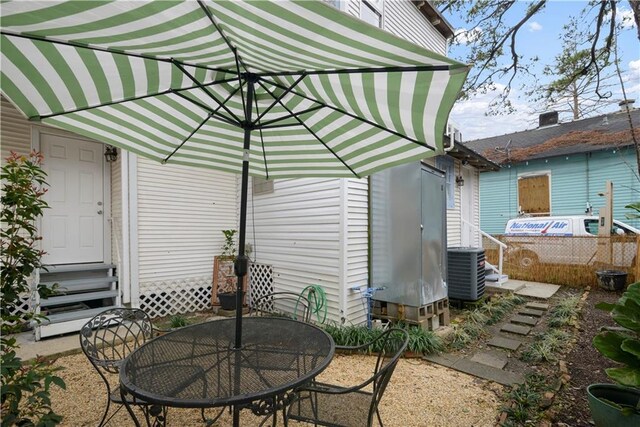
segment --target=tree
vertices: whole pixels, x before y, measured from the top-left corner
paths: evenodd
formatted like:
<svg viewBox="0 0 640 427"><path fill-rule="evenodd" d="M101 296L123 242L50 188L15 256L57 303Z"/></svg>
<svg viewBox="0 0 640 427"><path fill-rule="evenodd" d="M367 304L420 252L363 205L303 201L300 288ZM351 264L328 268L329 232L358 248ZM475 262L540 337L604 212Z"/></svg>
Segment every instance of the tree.
<svg viewBox="0 0 640 427"><path fill-rule="evenodd" d="M528 3L523 11L516 0L434 0L441 13L459 15L466 23L468 28L464 31L458 31L454 37L453 43L464 41L471 48L464 61L474 65L463 89L464 97L493 90L498 82L506 79L505 89L492 104L492 113L512 112L512 106L508 98L517 77L521 75L531 75L531 64L539 61L538 57L525 57L518 49L518 35L535 16L543 12L549 0L538 0ZM619 7L618 0L590 0L565 27L565 39L571 39L580 50L584 50L587 54L575 69L573 75L566 75L566 88L579 77L589 74L596 77L595 93L600 93L596 78L611 65L611 50L615 39L617 22L616 18ZM639 22L640 8L640 0L629 0L635 23ZM640 41L640 28L638 28L638 38Z"/></svg>
<svg viewBox="0 0 640 427"><path fill-rule="evenodd" d="M561 54L557 55L553 64L544 67L543 75L552 79L549 83L541 84L537 82L525 93L530 99L538 104L535 110L541 112L552 110L562 113L569 113L573 120L588 117L603 110L603 108L613 103L617 103L618 99L612 99L612 90L619 85L613 72L597 74L593 68L585 73L581 72L589 61L591 53L586 49L577 49L575 42L570 39L565 45ZM604 67L609 68L612 64L605 62ZM597 55L604 56L604 52Z"/></svg>
<svg viewBox="0 0 640 427"><path fill-rule="evenodd" d="M485 93L495 88L506 79L504 88L490 105L488 114L510 113L514 110L509 98L513 86L518 76L533 76L530 66L540 60L536 57L525 58L518 49L518 35L533 18L544 10L548 0L533 0L523 10L520 3L514 0L433 0L441 14L459 14L470 28L456 33L453 43L464 40L470 48L465 61L473 66L463 88L462 100L476 93ZM565 70L554 84L549 93L556 94L578 89L580 80L590 77L597 100L605 99L607 94L602 84L604 77L612 64L621 82L623 97L627 101L617 60L611 61L612 55L616 55L615 42L621 26L617 19L619 0L589 0L582 9L564 28L565 44L569 39L577 49L575 56L566 51L557 58L557 68ZM640 0L628 0L636 27L638 38L640 42ZM640 142L636 137L630 113L628 114L630 134L634 142L640 174Z"/></svg>

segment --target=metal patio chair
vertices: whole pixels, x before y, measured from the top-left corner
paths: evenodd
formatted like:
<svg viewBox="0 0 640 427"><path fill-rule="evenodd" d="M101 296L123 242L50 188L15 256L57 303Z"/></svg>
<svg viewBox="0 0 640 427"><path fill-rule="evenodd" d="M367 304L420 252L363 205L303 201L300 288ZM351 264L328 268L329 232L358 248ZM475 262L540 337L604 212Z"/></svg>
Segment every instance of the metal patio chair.
<svg viewBox="0 0 640 427"><path fill-rule="evenodd" d="M310 304L308 299L304 296L293 292L274 292L262 296L251 303L250 316L277 316L288 317L302 322L309 323L311 318Z"/></svg>
<svg viewBox="0 0 640 427"><path fill-rule="evenodd" d="M119 389L112 390L109 378L113 382L125 357L143 344L156 336L161 331L154 328L148 315L143 310L132 308L113 308L104 311L92 318L81 328L79 336L82 350L103 380L107 389L107 400L105 410L99 426L106 425L111 419L123 406L123 401ZM155 417L161 414L164 416L165 409L156 405L151 405L139 400L126 402L129 404L141 406L145 413ZM107 418L112 403L119 405L118 409Z"/></svg>
<svg viewBox="0 0 640 427"><path fill-rule="evenodd" d="M354 347L335 347L339 349L355 351L368 348L378 353L373 375L368 379L360 384L349 387L318 382L313 383L298 390L299 394L297 399L290 405L287 415L288 419L307 422L315 425L330 426L372 426L376 418L380 426L383 425L379 410L379 403L400 357L408 344L409 337L407 332L401 329L393 328L384 332L377 338L369 343Z"/></svg>

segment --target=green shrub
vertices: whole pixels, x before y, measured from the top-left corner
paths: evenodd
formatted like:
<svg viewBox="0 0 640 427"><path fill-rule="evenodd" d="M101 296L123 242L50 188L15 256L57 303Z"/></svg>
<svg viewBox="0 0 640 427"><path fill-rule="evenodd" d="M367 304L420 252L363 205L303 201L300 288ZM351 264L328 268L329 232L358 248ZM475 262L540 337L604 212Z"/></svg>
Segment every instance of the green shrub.
<svg viewBox="0 0 640 427"><path fill-rule="evenodd" d="M28 282L33 272L42 267L41 259L43 252L37 248L40 238L37 233L36 221L48 206L42 198L46 191L45 172L41 169L42 155L33 151L30 156L21 156L13 153L2 168L2 190L0 219L2 223L1 238L0 300L2 298L0 334L1 371L2 383L0 400L2 416L2 426L53 426L59 424L62 418L51 410L50 389L52 384L64 389L65 385L62 379L53 374L61 368L54 368L51 362L39 358L26 364L15 354L20 345L9 334L19 331L24 321L31 319L41 321L43 316L37 317L31 315L21 316L17 308L22 302L22 296L37 293L44 298L52 294L56 289L38 286L33 289Z"/></svg>
<svg viewBox="0 0 640 427"><path fill-rule="evenodd" d="M173 328L178 328L186 326L190 324L189 320L184 316L182 315L175 315L170 317L170 327Z"/></svg>

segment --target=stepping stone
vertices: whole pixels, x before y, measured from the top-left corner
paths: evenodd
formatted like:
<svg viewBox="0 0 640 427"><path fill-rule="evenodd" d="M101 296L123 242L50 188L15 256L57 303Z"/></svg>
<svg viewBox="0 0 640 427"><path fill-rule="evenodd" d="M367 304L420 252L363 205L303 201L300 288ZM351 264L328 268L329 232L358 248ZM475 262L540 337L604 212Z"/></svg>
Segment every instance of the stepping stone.
<svg viewBox="0 0 640 427"><path fill-rule="evenodd" d="M531 327L512 324L509 323L502 326L500 330L506 332L508 332L520 335L526 335L530 332L531 328Z"/></svg>
<svg viewBox="0 0 640 427"><path fill-rule="evenodd" d="M521 374L499 369L466 359L462 359L453 366L453 369L481 378L499 383L500 384L509 386L518 383L523 383L525 377Z"/></svg>
<svg viewBox="0 0 640 427"><path fill-rule="evenodd" d="M438 355L432 354L434 355L426 355L422 357L422 359L447 367L451 367L460 360L460 357L448 354L444 354Z"/></svg>
<svg viewBox="0 0 640 427"><path fill-rule="evenodd" d="M548 310L549 306L548 304L543 303L531 302L530 302L525 305L525 308L539 310L545 311Z"/></svg>
<svg viewBox="0 0 640 427"><path fill-rule="evenodd" d="M470 360L474 362L480 363L497 369L503 369L506 364L507 364L507 360L501 357L488 353L483 352L479 352L474 355Z"/></svg>
<svg viewBox="0 0 640 427"><path fill-rule="evenodd" d="M519 315L514 315L510 320L511 323L528 325L529 326L534 326L538 323L538 319L532 317Z"/></svg>
<svg viewBox="0 0 640 427"><path fill-rule="evenodd" d="M521 341L503 337L499 336L493 336L487 343L488 345L499 348L514 351L516 351L522 343Z"/></svg>
<svg viewBox="0 0 640 427"><path fill-rule="evenodd" d="M526 316L541 317L544 315L544 311L540 310L533 309L527 308L523 308L518 311L518 314L524 315Z"/></svg>

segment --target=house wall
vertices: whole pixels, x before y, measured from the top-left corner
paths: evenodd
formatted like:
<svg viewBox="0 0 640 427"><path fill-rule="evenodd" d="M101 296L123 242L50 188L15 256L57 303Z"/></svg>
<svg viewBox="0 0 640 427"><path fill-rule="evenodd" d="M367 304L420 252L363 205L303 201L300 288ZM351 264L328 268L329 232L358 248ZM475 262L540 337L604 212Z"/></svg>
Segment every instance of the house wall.
<svg viewBox="0 0 640 427"><path fill-rule="evenodd" d="M445 55L447 50L447 40L427 19L415 6L411 1L399 0L383 1L383 11L382 28L391 33L438 53ZM361 0L343 0L348 3L342 8L348 13L352 14L353 16L360 17Z"/></svg>
<svg viewBox="0 0 640 427"><path fill-rule="evenodd" d="M22 154L28 154L31 149L31 124L5 97L0 97L0 149L3 164L12 151Z"/></svg>
<svg viewBox="0 0 640 427"><path fill-rule="evenodd" d="M518 208L517 181L519 175L541 171L549 171L551 186L551 215L584 215L588 201L593 207L593 213L597 216L598 209L604 206L605 199L597 195L605 190L605 181L612 180L614 189L614 218L638 227L640 221L626 219L624 206L640 199L640 182L634 175L633 171L637 171L637 163L633 147L614 150L609 150L543 159L520 163L503 167L499 172L488 172L480 174L481 226L484 231L493 234L503 233L507 221L517 216Z"/></svg>
<svg viewBox="0 0 640 427"><path fill-rule="evenodd" d="M134 251L136 246L138 259L137 272L132 272L132 281L137 281L140 295L140 305L153 315L164 315L204 308L210 306L210 288L212 284L214 255L219 255L224 239L221 229L238 229L237 176L211 170L177 165L162 165L144 158L137 158L136 188L137 196L137 233L137 242L132 243Z"/></svg>
<svg viewBox="0 0 640 427"><path fill-rule="evenodd" d="M342 245L343 191L344 181L339 179L276 179L273 184L273 193L250 195L248 200L247 239L253 246L252 258L255 262L273 266L274 291L283 291L300 292L309 285L321 285L326 292L329 319L338 320L344 316L343 284L342 277L344 268L342 255L349 252Z"/></svg>

